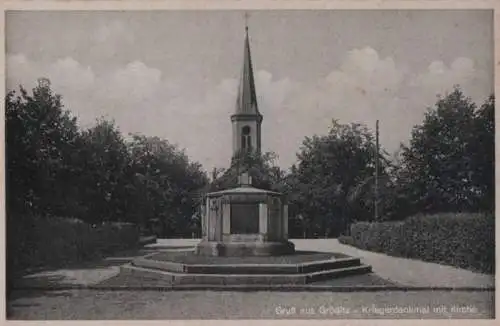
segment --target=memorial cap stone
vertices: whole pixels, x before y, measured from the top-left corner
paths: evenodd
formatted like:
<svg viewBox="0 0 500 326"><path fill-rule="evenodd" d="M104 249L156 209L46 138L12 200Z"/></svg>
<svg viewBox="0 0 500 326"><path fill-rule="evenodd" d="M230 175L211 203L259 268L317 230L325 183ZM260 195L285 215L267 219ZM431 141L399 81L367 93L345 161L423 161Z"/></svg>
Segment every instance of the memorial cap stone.
<svg viewBox="0 0 500 326"><path fill-rule="evenodd" d="M252 180L251 176L249 176L248 172L243 172L245 173L241 173L238 178L238 185L243 187L246 186L251 186L252 184Z"/></svg>

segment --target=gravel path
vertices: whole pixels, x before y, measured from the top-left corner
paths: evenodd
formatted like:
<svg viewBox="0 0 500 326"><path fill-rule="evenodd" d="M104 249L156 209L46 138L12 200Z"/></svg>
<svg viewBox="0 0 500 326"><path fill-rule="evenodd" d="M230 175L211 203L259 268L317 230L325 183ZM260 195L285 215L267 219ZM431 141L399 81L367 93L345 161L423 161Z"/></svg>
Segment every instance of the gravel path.
<svg viewBox="0 0 500 326"><path fill-rule="evenodd" d="M362 263L371 265L374 273L381 277L399 284L410 286L429 287L495 287L495 280L493 275L482 274L449 266L403 258L393 257L383 254L357 249L357 248L339 243L337 239L290 239L295 245L297 250L306 250L342 253L351 256L361 258ZM154 246L194 246L200 240L194 239L158 239Z"/></svg>
<svg viewBox="0 0 500 326"><path fill-rule="evenodd" d="M57 285L67 286L76 285L96 285L119 274L120 270L119 266L130 262L132 259L143 256L152 252L145 250L129 250L121 253L115 256L105 258L101 260L81 263L75 263L65 268L54 270L49 270L37 272L27 275L20 281L20 285L30 287L35 287Z"/></svg>
<svg viewBox="0 0 500 326"><path fill-rule="evenodd" d="M493 275L483 274L440 264L425 262L418 260L394 257L379 253L361 250L351 246L341 244L335 239L320 239L318 240L292 240L300 250L310 250L314 248L319 251L325 251L329 250L339 252L356 257L360 257L363 262L372 266L374 273L383 278L402 284L410 286L435 287L495 287L495 280Z"/></svg>
<svg viewBox="0 0 500 326"><path fill-rule="evenodd" d="M281 319L315 318L319 319L362 318L493 318L493 302L494 292L382 292L328 293L324 292L316 293L305 292L291 293L269 292L213 292L207 291L173 292L139 291L107 292L80 290L44 293L14 293L18 297L8 302L8 319L22 320L101 319L236 319L240 318Z"/></svg>

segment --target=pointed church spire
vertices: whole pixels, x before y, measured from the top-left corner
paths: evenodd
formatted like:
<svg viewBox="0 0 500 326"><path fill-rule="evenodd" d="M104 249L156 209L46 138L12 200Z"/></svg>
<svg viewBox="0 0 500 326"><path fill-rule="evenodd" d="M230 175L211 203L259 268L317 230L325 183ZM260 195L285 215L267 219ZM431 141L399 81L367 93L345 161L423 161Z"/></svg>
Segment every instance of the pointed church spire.
<svg viewBox="0 0 500 326"><path fill-rule="evenodd" d="M261 125L263 118L258 109L257 100L254 77L251 56L247 22L246 24L247 15L245 15L245 34L243 60L243 65L241 73L235 111L231 118L233 129L233 157L236 157L242 153L253 151L260 152L261 148Z"/></svg>
<svg viewBox="0 0 500 326"><path fill-rule="evenodd" d="M247 14L245 14L245 35L243 59L243 65L241 73L236 106L235 115L253 115L261 117L261 115L258 110L257 100L254 77L251 57L249 37L248 34Z"/></svg>

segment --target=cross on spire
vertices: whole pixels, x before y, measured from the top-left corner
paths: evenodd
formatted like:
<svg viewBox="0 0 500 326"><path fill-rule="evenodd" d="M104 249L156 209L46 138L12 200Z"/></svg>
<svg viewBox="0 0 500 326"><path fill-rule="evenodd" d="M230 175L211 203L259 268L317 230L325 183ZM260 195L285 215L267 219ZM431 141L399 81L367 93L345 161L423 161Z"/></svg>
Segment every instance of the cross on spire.
<svg viewBox="0 0 500 326"><path fill-rule="evenodd" d="M244 13L245 25L245 31L248 32L248 20L249 16L248 12L246 12Z"/></svg>

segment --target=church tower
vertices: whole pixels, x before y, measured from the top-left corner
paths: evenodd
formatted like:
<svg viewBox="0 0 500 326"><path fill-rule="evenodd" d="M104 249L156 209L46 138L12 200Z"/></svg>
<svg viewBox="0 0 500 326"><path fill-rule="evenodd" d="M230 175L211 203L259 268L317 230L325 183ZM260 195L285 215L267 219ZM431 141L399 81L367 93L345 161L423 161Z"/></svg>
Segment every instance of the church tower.
<svg viewBox="0 0 500 326"><path fill-rule="evenodd" d="M248 26L245 26L245 34L243 60L243 65L241 73L235 110L233 116L231 114L233 143L233 157L242 152L254 151L261 152L261 125L263 118L258 109L257 99L253 71L250 49L250 45L248 33Z"/></svg>

